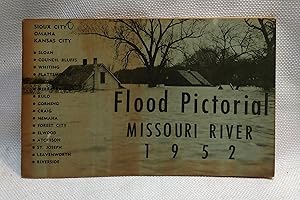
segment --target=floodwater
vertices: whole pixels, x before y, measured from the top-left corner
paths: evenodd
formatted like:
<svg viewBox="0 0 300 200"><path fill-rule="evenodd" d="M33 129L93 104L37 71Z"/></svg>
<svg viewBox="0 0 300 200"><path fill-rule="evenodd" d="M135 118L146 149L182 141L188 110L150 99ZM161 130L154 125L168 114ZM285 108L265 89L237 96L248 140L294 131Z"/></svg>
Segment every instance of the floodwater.
<svg viewBox="0 0 300 200"><path fill-rule="evenodd" d="M59 105L43 106L36 105L32 108L39 109L51 109L51 113L36 112L32 114L36 118L33 123L46 124L53 123L55 127L37 127L30 129L25 128L23 134L36 139L33 145L43 145L42 149L31 150L31 142L25 142L23 150L38 154L31 160L59 159L59 164L38 164L32 165L30 158L27 165L31 165L35 170L34 175L41 177L106 176L111 175L200 175L269 177L273 175L274 165L274 107L275 103L274 92L268 92L268 112L265 116L265 93L262 89L251 87L245 87L235 91L228 88L220 90L214 87L163 87L151 88L141 85L125 85L126 89L106 90L91 92L43 92L39 94L50 94L50 98L33 98L31 94L25 94L22 101L29 102L59 102ZM71 156L54 157L36 156L46 152L70 152ZM252 115L252 104L253 100L260 101L261 114L257 115ZM190 94L190 102L186 104L184 114L181 109L183 92ZM220 106L223 100L227 100L230 106L228 114L223 113ZM49 142L45 143L39 141L38 138L59 138L59 142L53 143ZM132 128L136 124L136 136L128 134L128 122ZM40 116L53 116L59 118L56 120L36 120ZM143 102L143 108L139 113L134 109L135 99L140 98L136 106L139 111L141 99ZM161 106L158 101L165 96L165 90L167 90L167 112L163 112L166 108L165 101L161 100ZM127 90L130 90L129 112L126 111ZM205 108L209 113L203 113L202 104L203 99L208 99ZM214 95L218 100L215 114L213 111L213 101ZM63 147L60 149L44 149L48 145L56 145ZM117 112L115 112L116 91L118 91L118 97ZM236 110L237 114L234 114L234 100L239 100ZM248 114L245 114L245 101L248 101ZM41 133L48 130L56 131L55 134ZM147 100L151 97L149 104L149 112L147 108ZM33 129L39 134L30 135ZM197 99L197 108L195 114L195 99ZM56 127L56 124L66 124L61 127ZM227 109L225 101L224 106L225 113ZM209 131L214 126L214 132ZM257 106L253 109L257 112Z"/></svg>

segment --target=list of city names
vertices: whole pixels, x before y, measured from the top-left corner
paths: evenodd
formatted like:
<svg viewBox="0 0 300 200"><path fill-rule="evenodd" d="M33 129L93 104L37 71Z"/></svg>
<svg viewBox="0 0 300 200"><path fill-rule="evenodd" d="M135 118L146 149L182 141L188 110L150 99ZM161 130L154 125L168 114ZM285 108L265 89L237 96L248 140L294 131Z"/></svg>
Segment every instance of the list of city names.
<svg viewBox="0 0 300 200"><path fill-rule="evenodd" d="M59 37L72 30L74 26L71 21L61 21L61 23L55 24L33 24L32 27L33 48L32 55L32 75L33 79L36 83L33 87L32 100L32 122L32 165L51 164L57 165L64 160L71 157L72 153L67 151L64 147L62 133L68 128L68 124L64 123L63 116L60 116L57 111L60 109L61 103L57 97L53 97L53 94L49 81L53 80L63 69L61 68L77 62L77 58L69 57L62 57L60 48L63 48L63 45L68 45L72 43L72 39L67 37Z"/></svg>

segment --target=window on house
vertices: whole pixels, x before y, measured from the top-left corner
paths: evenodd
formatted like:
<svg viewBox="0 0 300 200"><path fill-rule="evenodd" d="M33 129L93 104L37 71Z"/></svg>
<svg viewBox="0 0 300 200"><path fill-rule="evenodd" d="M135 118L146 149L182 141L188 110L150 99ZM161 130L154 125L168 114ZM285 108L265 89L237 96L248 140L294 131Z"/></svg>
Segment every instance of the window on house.
<svg viewBox="0 0 300 200"><path fill-rule="evenodd" d="M100 83L105 83L105 72L100 72Z"/></svg>

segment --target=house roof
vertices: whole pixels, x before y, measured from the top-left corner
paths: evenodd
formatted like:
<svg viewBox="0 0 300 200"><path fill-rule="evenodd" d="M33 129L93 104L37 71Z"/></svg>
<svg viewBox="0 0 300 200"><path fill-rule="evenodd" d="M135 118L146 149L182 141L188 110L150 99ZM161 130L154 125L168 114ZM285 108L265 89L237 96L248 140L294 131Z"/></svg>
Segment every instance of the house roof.
<svg viewBox="0 0 300 200"><path fill-rule="evenodd" d="M114 78L118 83L120 87L121 86L121 82L119 80L107 67L103 64L100 65Z"/></svg>
<svg viewBox="0 0 300 200"><path fill-rule="evenodd" d="M190 73L204 85L211 86L213 85L198 72L196 71L190 71Z"/></svg>
<svg viewBox="0 0 300 200"><path fill-rule="evenodd" d="M183 70L178 70L179 74L184 77L187 81L193 85L199 85L199 80L196 79L189 71Z"/></svg>
<svg viewBox="0 0 300 200"><path fill-rule="evenodd" d="M192 85L202 85L211 86L211 84L201 75L196 71L186 70L177 70L179 74L183 77Z"/></svg>
<svg viewBox="0 0 300 200"><path fill-rule="evenodd" d="M86 65L71 65L55 78L52 82L52 84L57 85L68 87L68 86L75 87L81 87L84 82L90 77L94 74L94 68L97 67L102 67L117 81L120 86L120 82L113 74L110 70L108 70L104 64L88 64Z"/></svg>

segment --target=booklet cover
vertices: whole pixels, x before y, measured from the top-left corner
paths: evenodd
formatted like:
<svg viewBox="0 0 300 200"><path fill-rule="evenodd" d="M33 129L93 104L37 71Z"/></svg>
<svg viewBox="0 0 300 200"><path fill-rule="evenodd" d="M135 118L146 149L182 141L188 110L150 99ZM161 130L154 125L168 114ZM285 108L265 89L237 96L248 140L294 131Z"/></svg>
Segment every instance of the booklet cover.
<svg viewBox="0 0 300 200"><path fill-rule="evenodd" d="M269 178L274 176L275 136L275 44L276 24L274 18L206 18L202 19L23 19L22 121L22 177L35 178L110 176L139 175L171 175L265 177Z"/></svg>

